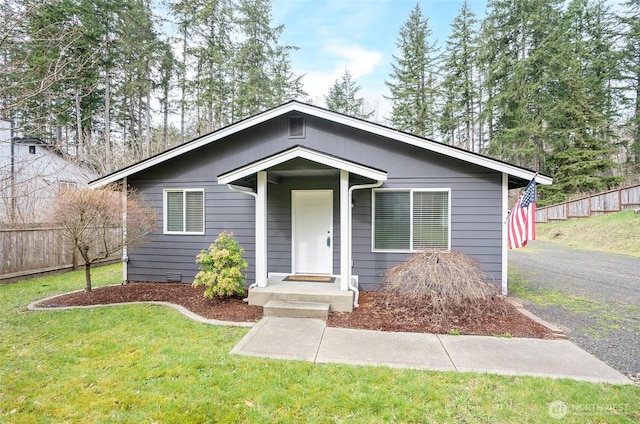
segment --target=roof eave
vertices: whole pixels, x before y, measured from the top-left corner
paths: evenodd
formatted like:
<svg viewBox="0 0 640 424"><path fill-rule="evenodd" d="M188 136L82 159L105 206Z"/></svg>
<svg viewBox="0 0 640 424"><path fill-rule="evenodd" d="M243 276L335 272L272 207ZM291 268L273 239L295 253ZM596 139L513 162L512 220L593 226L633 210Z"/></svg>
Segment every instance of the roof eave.
<svg viewBox="0 0 640 424"><path fill-rule="evenodd" d="M523 168L440 143L387 127L296 101L291 101L228 126L187 143L88 183L90 188L96 188L104 186L173 158L210 143L269 120L291 112L303 113L396 140L437 153L448 156L529 181L535 176L536 182L543 185L550 185L553 181L551 177L544 176Z"/></svg>

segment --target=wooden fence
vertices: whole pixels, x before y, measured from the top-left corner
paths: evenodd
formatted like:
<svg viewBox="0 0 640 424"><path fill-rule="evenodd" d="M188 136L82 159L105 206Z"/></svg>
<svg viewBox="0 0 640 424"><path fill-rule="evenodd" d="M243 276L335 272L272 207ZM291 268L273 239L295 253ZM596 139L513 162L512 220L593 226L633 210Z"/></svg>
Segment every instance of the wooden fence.
<svg viewBox="0 0 640 424"><path fill-rule="evenodd" d="M558 221L563 221L578 218L587 218L593 216L620 211L640 208L640 184L634 186L619 188L569 201L564 203L540 208L536 210L536 222L543 223Z"/></svg>
<svg viewBox="0 0 640 424"><path fill-rule="evenodd" d="M0 283L6 283L19 280L34 275L58 271L74 269L84 265L82 258L71 246L65 245L62 240L61 234L56 227L35 225L28 228L16 228L0 229ZM121 229L113 228L110 237L122 237ZM118 260L121 256L121 251L108 258L108 262ZM99 245L99 239L94 242Z"/></svg>

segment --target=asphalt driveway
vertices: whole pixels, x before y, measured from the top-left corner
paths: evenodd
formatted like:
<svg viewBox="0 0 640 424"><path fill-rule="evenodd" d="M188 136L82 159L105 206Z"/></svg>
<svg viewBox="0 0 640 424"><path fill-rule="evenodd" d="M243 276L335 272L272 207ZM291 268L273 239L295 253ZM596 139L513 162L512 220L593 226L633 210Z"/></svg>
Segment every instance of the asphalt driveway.
<svg viewBox="0 0 640 424"><path fill-rule="evenodd" d="M524 248L509 251L510 288L516 291L527 309L544 319L564 329L570 340L624 374L636 376L640 373L640 258L623 255L567 248L557 243L534 241Z"/></svg>

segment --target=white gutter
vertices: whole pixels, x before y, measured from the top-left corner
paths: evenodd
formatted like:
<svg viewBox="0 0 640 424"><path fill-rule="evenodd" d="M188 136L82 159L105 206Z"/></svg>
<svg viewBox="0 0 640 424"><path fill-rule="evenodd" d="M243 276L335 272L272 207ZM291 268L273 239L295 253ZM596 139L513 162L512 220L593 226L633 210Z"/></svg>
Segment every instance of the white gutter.
<svg viewBox="0 0 640 424"><path fill-rule="evenodd" d="M257 199L257 193L254 192L247 188L233 185L234 184L227 184L227 187L231 190L240 193L250 195ZM257 281L249 285L248 290L250 290L258 285ZM244 301L248 301L248 297L247 299L244 299Z"/></svg>
<svg viewBox="0 0 640 424"><path fill-rule="evenodd" d="M348 268L348 286L354 293L354 307L359 307L358 299L359 297L359 290L352 284L352 268L353 266L352 253L352 197L353 191L362 189L377 188L381 186L385 181L380 180L375 183L356 185L349 188L348 193Z"/></svg>

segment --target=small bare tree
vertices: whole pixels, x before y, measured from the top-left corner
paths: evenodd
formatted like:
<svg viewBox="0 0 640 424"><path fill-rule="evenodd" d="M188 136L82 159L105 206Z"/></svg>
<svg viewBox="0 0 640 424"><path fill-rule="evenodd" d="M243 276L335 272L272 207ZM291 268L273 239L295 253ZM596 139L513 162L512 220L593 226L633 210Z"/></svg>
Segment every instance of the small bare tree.
<svg viewBox="0 0 640 424"><path fill-rule="evenodd" d="M151 232L155 227L156 217L154 209L150 206L140 194L133 190L128 190L126 205L123 204L121 188L110 186L106 188L93 190L86 188L65 190L57 197L53 212L53 218L62 233L64 242L78 250L85 263L85 278L86 282L85 291L90 292L92 288L90 271L92 264L97 261L106 259L126 246L141 242L144 236ZM122 231L125 215L126 217L126 231Z"/></svg>

